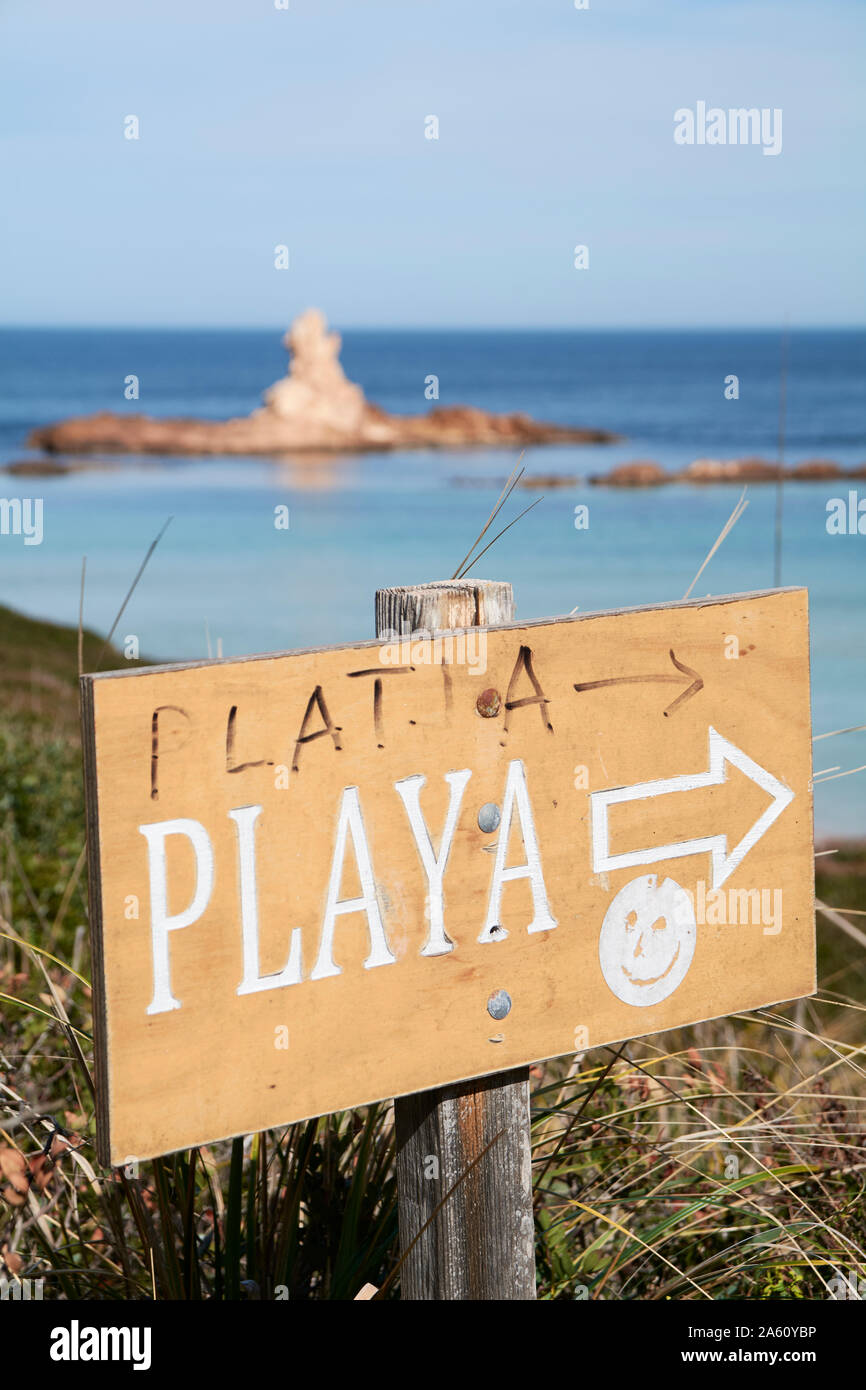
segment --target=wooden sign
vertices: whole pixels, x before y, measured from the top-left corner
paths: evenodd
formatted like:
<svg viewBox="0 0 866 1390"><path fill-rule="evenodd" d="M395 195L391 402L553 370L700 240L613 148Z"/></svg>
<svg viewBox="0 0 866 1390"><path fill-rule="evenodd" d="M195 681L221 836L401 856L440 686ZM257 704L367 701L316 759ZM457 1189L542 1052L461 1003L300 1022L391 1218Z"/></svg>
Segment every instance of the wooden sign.
<svg viewBox="0 0 866 1390"><path fill-rule="evenodd" d="M93 947L100 1153L114 1165L803 995L815 988L808 621L806 591L792 589L452 634L82 677Z"/></svg>

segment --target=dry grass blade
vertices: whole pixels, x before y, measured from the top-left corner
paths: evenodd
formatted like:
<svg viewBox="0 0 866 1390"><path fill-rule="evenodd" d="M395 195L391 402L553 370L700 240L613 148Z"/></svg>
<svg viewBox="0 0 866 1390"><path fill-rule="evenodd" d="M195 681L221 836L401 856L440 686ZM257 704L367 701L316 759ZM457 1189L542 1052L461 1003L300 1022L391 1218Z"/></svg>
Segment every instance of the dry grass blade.
<svg viewBox="0 0 866 1390"><path fill-rule="evenodd" d="M849 922L838 912L816 899L815 904L816 909L830 921L862 946L866 946L866 934Z"/></svg>
<svg viewBox="0 0 866 1390"><path fill-rule="evenodd" d="M477 537L451 577L452 580L461 577L461 572L504 504L507 500L525 470L519 467L525 451L522 451L515 464L484 527Z"/></svg>
<svg viewBox="0 0 866 1390"><path fill-rule="evenodd" d="M555 1160L587 1107L610 1073L616 1063L622 1056L628 1044L624 1041L616 1052L612 1053L610 1060L597 1078L594 1085L589 1089L580 1106L570 1119L550 1154L545 1156L544 1165L540 1173L535 1180L536 1185L543 1183L551 1166Z"/></svg>
<svg viewBox="0 0 866 1390"><path fill-rule="evenodd" d="M9 931L0 931L0 938L13 942L27 952L43 956L59 967L63 972L72 975L89 989L91 983L79 972L75 970L65 961L45 949L28 942L18 935L2 917L0 919L4 927L10 927Z"/></svg>
<svg viewBox="0 0 866 1390"><path fill-rule="evenodd" d="M110 645L117 627L128 603L153 553L173 518L169 516L160 531L151 544L141 564L117 614L99 656L95 669L98 669Z"/></svg>
<svg viewBox="0 0 866 1390"><path fill-rule="evenodd" d="M85 863L87 846L85 841L64 889L59 908L49 935L49 939L52 944L56 941L71 900L80 878Z"/></svg>
<svg viewBox="0 0 866 1390"><path fill-rule="evenodd" d="M678 1276L690 1285L704 1298L711 1299L711 1295L692 1279L687 1272L682 1270L665 1256L656 1245L643 1240L641 1236L630 1230L612 1217L585 1203L573 1199L573 1205L578 1209L585 1212L638 1244L647 1251L652 1253Z"/></svg>
<svg viewBox="0 0 866 1390"><path fill-rule="evenodd" d="M86 1034L73 1026L67 1011L42 957L46 956L50 959L56 959L47 953L32 947L22 938L18 937L18 943L38 968L44 979L55 1010L56 1016L62 1027L81 1067L91 1095L95 1097L95 1084L92 1072L80 1043L79 1036L88 1042L92 1041Z"/></svg>
<svg viewBox="0 0 866 1390"><path fill-rule="evenodd" d="M838 772L833 772L832 775L820 777L816 776L813 780L814 785L831 780L835 780L840 777L845 777L866 770L866 765L860 765L858 767Z"/></svg>
<svg viewBox="0 0 866 1390"><path fill-rule="evenodd" d="M834 736L862 731L866 730L866 724L858 726L853 726L846 728L830 731L819 735L813 736L813 742Z"/></svg>
<svg viewBox="0 0 866 1390"><path fill-rule="evenodd" d="M786 429L787 371L790 332L786 316L781 345L779 410L778 459L774 537L774 586L778 588L781 584L782 564L784 476L785 435Z"/></svg>
<svg viewBox="0 0 866 1390"><path fill-rule="evenodd" d="M540 497L523 510L518 516L498 533L474 558L461 572L457 577L462 579L469 571L496 542L500 538L525 515L542 501L544 498Z"/></svg>
<svg viewBox="0 0 866 1390"><path fill-rule="evenodd" d="M86 567L86 556L83 556L82 561L80 588L79 614L78 629L78 673L80 677L83 673L83 624L84 602Z"/></svg>
<svg viewBox="0 0 866 1390"><path fill-rule="evenodd" d="M707 555L683 597L684 601L689 598L702 573L712 558L749 504L745 500L747 488L744 488L739 500L716 541Z"/></svg>
<svg viewBox="0 0 866 1390"><path fill-rule="evenodd" d="M757 1153L750 1154L742 1139L737 1138L737 1132L742 1131L759 1119L765 1122L770 1105L762 1106L763 1114L759 1115L759 1111L754 1109L734 1124L720 1124L708 1113L705 1117L698 1107L686 1097L680 1095L664 1081L657 1077L657 1081L666 1089L672 1090L673 1098L698 1116L702 1122L706 1120L709 1143L703 1145L703 1151L712 1146L714 1136L725 1141L741 1152L744 1157L750 1158L764 1174L773 1178L788 1195L816 1225L821 1225L820 1219L812 1208L811 1204L784 1179L778 1171L773 1172ZM816 1264L804 1251L800 1251L815 1274L826 1285ZM633 1060L632 1065L642 1072L646 1070L639 1062ZM778 1103L784 1096L777 1095L772 1104ZM853 1246L846 1236L841 1236L847 1245ZM767 1013L775 1023L777 1016ZM797 1031L809 1032L788 1024ZM787 1094L798 1088L794 1087L788 1090ZM760 1010L755 1013L764 1013L767 1011Z"/></svg>

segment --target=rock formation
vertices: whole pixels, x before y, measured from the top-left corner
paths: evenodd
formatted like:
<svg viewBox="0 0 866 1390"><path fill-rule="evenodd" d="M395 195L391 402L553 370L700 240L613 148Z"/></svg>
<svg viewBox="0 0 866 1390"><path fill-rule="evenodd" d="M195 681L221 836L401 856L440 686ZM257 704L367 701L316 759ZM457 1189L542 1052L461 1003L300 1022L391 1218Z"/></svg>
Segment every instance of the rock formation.
<svg viewBox="0 0 866 1390"><path fill-rule="evenodd" d="M639 487L656 486L671 481L671 476L657 463L650 461L636 461L622 464L614 468L607 475L593 475L590 479L590 483L604 483L610 486L621 487Z"/></svg>
<svg viewBox="0 0 866 1390"><path fill-rule="evenodd" d="M550 443L607 443L618 437L606 431L563 427L535 421L523 413L495 414L469 406L437 407L424 416L393 416L367 401L361 388L347 379L339 362L340 335L328 332L323 315L313 308L297 318L283 341L291 354L288 375L265 391L265 405L249 415L220 422L105 412L71 419L32 431L28 443L49 453L98 454L279 454L306 451L342 451L479 446L500 447Z"/></svg>
<svg viewBox="0 0 866 1390"><path fill-rule="evenodd" d="M669 472L656 462L639 461L620 464L604 474L591 474L587 480L591 485L624 488L656 486L672 483L746 483L777 482L779 477L779 464L751 457L729 460L697 459L680 472ZM808 460L794 466L782 468L782 478L791 481L828 481L834 479L857 479L866 476L866 464L847 471L834 462L827 460Z"/></svg>
<svg viewBox="0 0 866 1390"><path fill-rule="evenodd" d="M743 481L750 482L773 481L778 478L779 467L777 463L773 463L757 458L742 458L744 459L726 460L698 459L689 465L681 476L684 480L695 482Z"/></svg>
<svg viewBox="0 0 866 1390"><path fill-rule="evenodd" d="M795 466L790 470L789 475L792 479L811 480L821 480L837 478L844 475L842 469L835 462L828 460L815 459L805 461ZM862 476L862 471L855 470L850 476Z"/></svg>
<svg viewBox="0 0 866 1390"><path fill-rule="evenodd" d="M332 437L337 441L364 436L367 406L362 388L347 380L339 361L341 338L337 333L329 333L323 316L318 310L312 309L297 318L282 341L290 354L289 374L264 391L265 407L249 418L275 417L286 425L300 441Z"/></svg>

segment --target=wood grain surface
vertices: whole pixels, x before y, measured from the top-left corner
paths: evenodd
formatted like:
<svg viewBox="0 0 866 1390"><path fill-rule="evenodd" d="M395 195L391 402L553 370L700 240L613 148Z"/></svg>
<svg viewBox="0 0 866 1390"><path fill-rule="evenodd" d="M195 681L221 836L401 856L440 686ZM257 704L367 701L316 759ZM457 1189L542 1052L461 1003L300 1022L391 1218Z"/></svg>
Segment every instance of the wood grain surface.
<svg viewBox="0 0 866 1390"><path fill-rule="evenodd" d="M804 590L784 590L466 632L453 640L418 639L84 676L82 682L93 949L100 1154L116 1164L369 1102L526 1066L532 1061L799 996L814 990L813 866L807 597ZM693 898L697 929L671 925L674 890ZM503 992L511 1001L507 1014L495 1018L488 1005ZM446 864L441 853L449 808L454 816Z"/></svg>

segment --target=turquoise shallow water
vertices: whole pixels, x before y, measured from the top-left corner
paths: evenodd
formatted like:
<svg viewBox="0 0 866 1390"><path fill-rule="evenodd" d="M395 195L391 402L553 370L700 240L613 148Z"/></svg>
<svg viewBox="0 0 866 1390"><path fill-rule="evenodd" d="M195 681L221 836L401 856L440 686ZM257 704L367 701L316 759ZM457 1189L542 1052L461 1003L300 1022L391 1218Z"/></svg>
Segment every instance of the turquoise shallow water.
<svg viewBox="0 0 866 1390"><path fill-rule="evenodd" d="M481 527L515 458L509 453L454 451L375 455L319 461L125 459L61 478L6 477L3 495L44 499L44 541L28 548L17 536L0 536L0 600L33 615L76 624L81 556L87 555L86 623L106 633L147 547L169 515L174 518L123 618L117 635L136 634L143 653L168 660L207 655L206 628L227 656L364 639L373 635L373 598L376 587L449 577ZM700 456L774 455L778 388L778 338L768 334L418 334L348 334L344 358L349 373L390 410L423 411L423 376L439 369L442 404L459 400L621 430L629 439L613 447L530 449L524 460L528 472L585 476L623 460L648 457L674 468ZM738 498L738 488L720 485L623 492L580 484L555 489L485 556L476 574L513 581L519 618L681 599ZM33 424L99 408L223 416L254 408L260 390L283 371L284 357L276 334L40 333L0 331L0 368L6 388L0 406L0 462L25 456L24 437ZM828 535L826 503L849 487L831 482L785 485L783 581L811 591L814 732L866 723L866 535ZM789 385L788 460L827 456L849 466L862 461L864 334L794 334ZM737 592L773 585L774 487L752 486L748 509L700 579L695 594ZM866 834L866 772L816 788L816 825L820 835ZM818 743L815 769L866 763L866 733ZM142 400L124 407L118 385L129 370L141 373ZM725 403L720 382L739 366L741 401ZM507 520L540 493L520 491L509 504ZM274 529L274 507L290 507L290 530ZM574 529L574 507L589 504L589 529Z"/></svg>

